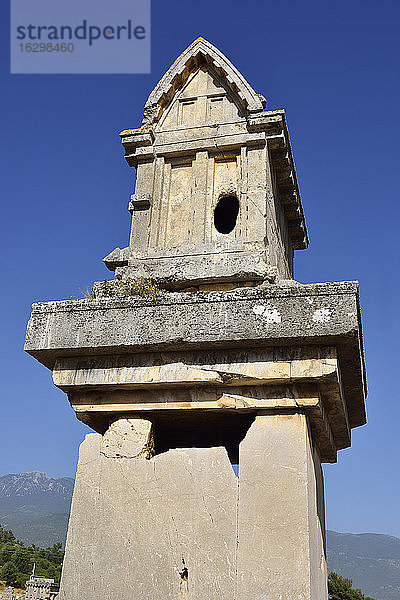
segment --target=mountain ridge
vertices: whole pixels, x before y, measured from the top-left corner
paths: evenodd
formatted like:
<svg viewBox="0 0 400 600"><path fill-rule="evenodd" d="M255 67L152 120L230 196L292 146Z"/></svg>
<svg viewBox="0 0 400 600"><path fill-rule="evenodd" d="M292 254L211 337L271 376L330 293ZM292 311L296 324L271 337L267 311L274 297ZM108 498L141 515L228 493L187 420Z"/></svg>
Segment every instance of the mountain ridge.
<svg viewBox="0 0 400 600"><path fill-rule="evenodd" d="M327 554L329 570L353 580L354 587L359 588L367 595L377 600L399 600L400 596L400 538L378 533L341 533L327 530Z"/></svg>
<svg viewBox="0 0 400 600"><path fill-rule="evenodd" d="M42 547L51 546L58 541L65 542L70 507L75 479L67 477L51 477L39 471L25 472L0 476L0 523L8 529L12 529L17 538L27 544L34 544ZM400 537L372 532L358 534L327 530L327 555L329 571L334 571L343 576L352 579L354 587L361 589L365 595L371 596L375 600L400 600Z"/></svg>
<svg viewBox="0 0 400 600"><path fill-rule="evenodd" d="M18 539L29 545L33 544L44 547L49 546L60 541L64 546L74 484L74 479L67 477L54 478L40 471L31 471L31 472L8 474L0 476L0 523L5 527L12 530Z"/></svg>
<svg viewBox="0 0 400 600"><path fill-rule="evenodd" d="M66 477L54 478L40 471L32 471L23 473L0 475L0 498L18 496L34 495L38 493L52 492L63 496L67 498L70 494L74 484L74 479Z"/></svg>

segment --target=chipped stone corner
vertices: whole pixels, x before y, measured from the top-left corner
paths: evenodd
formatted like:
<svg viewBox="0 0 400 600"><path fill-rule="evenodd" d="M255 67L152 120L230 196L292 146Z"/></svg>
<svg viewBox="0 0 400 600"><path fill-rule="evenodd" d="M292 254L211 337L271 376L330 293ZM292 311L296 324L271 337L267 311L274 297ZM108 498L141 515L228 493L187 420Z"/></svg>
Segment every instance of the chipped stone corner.
<svg viewBox="0 0 400 600"><path fill-rule="evenodd" d="M88 435L81 446L61 583L60 600L97 600L101 598L236 600L327 600L323 476L320 461L335 462L337 450L350 446L350 428L365 424L365 372L357 282L301 284L294 281L294 252L308 247L308 238L284 111L264 111L265 103L224 55L201 37L180 55L151 93L144 112L143 127L121 132L127 163L137 169L136 187L129 204L132 220L129 247L115 249L103 261L115 275L115 283L95 284L89 299L34 304L24 349L53 371L54 383L66 393L78 417L100 433ZM130 280L158 286L157 298L125 284ZM240 478L236 479L230 461L240 462ZM113 294L121 284L123 294Z"/></svg>
<svg viewBox="0 0 400 600"><path fill-rule="evenodd" d="M119 418L112 423L102 438L100 450L101 454L108 458L125 458L150 459L154 454L154 445L153 426L151 420L136 418Z"/></svg>

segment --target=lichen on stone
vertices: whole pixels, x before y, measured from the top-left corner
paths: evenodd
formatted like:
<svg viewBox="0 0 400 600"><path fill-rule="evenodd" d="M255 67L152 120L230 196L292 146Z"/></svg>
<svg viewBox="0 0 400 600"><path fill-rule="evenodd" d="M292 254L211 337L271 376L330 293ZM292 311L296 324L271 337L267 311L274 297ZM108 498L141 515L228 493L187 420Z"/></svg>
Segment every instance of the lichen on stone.
<svg viewBox="0 0 400 600"><path fill-rule="evenodd" d="M100 297L116 297L139 296L152 298L155 302L158 295L164 291L159 288L156 282L149 278L140 277L138 278L128 278L121 280L116 280L110 281L96 282L91 289L90 293L84 295L88 299L92 299Z"/></svg>

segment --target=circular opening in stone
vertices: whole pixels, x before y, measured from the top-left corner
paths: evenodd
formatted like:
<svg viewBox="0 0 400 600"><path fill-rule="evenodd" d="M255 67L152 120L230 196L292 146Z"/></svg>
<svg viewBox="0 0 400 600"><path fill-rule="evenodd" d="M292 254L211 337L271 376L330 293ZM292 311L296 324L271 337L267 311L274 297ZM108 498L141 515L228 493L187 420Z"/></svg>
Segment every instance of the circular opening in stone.
<svg viewBox="0 0 400 600"><path fill-rule="evenodd" d="M226 234L232 232L235 227L239 211L239 204L238 199L234 196L223 196L218 202L214 211L214 226L219 233Z"/></svg>

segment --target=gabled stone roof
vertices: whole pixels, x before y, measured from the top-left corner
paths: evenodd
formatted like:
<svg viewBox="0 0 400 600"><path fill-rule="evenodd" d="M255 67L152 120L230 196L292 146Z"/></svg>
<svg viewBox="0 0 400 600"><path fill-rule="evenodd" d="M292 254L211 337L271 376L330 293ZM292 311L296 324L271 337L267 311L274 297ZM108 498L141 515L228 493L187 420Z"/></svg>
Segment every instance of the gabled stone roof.
<svg viewBox="0 0 400 600"><path fill-rule="evenodd" d="M232 91L239 99L245 110L251 114L262 112L265 106L265 99L254 91L247 81L228 59L213 45L203 38L199 37L178 57L159 82L151 93L145 105L143 124L149 125L159 120L164 110L168 106L175 94L176 90L182 88L190 74L204 62L211 63L221 78L225 80Z"/></svg>

